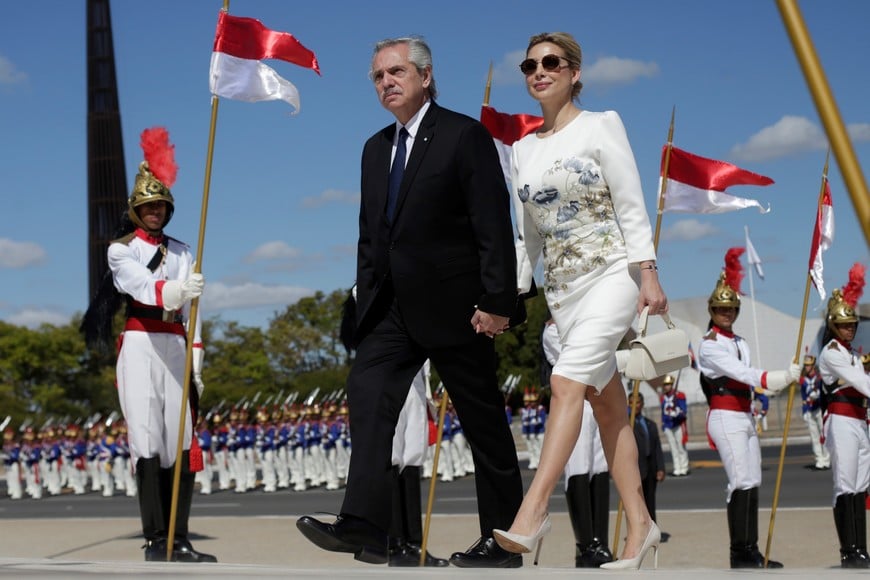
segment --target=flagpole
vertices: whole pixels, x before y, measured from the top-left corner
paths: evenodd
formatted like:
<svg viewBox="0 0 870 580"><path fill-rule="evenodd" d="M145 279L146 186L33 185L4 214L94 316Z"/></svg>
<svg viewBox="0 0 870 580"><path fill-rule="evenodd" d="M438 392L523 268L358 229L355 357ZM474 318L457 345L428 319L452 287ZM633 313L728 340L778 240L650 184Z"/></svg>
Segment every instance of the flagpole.
<svg viewBox="0 0 870 580"><path fill-rule="evenodd" d="M665 193L667 184L671 153L673 145L673 139L675 120L675 106L674 104L670 121L664 162L662 170L662 179L660 187L657 209L657 213L654 237L654 251L657 253L659 243ZM617 553L619 541L623 504L621 497L618 502L614 533L613 546L613 553ZM640 381L635 379L632 383L632 391L629 400L630 415L629 423L633 431L636 420L636 410L632 400L638 395Z"/></svg>
<svg viewBox="0 0 870 580"><path fill-rule="evenodd" d="M449 394L445 387L442 391L442 397L439 408L439 413L431 478L430 479L429 491L422 539L419 566L424 568L427 552L428 538L434 501L434 497L437 478L437 472L443 435L443 431Z"/></svg>
<svg viewBox="0 0 870 580"><path fill-rule="evenodd" d="M199 304L199 297L192 299L188 319L186 345L185 370L183 379L182 406L180 414L175 466L173 474L171 504L167 535L167 562L171 561L174 545L174 540L178 506L178 498L182 465L183 447L188 405L190 394L190 383L192 371L192 354ZM211 115L203 191L201 206L201 212L194 269L194 273L201 273L202 267L203 252L210 186L219 99L213 95L211 105ZM223 0L223 11L229 11L229 0ZM192 432L192 437L197 436Z"/></svg>
<svg viewBox="0 0 870 580"><path fill-rule="evenodd" d="M757 314L757 306L754 289L754 278L752 272L754 266L750 265L749 271L750 293L752 302L753 318L754 333L756 348L756 358L755 362L757 368L763 368L761 361L761 356L760 343L758 331ZM745 234L748 247L749 241L748 226L744 225Z"/></svg>
<svg viewBox="0 0 870 580"><path fill-rule="evenodd" d="M771 514L764 558L764 567L768 564L773 535L773 531L781 484L788 436L795 393L795 382L789 386L788 400L775 487L771 510ZM802 312L793 362L798 362L801 352L801 343L804 331L812 277L808 270ZM821 211L824 197L829 165L830 149L826 157L817 205L817 212ZM813 250L811 241L810 255Z"/></svg>
<svg viewBox="0 0 870 580"><path fill-rule="evenodd" d="M490 61L487 80L486 82L483 103L482 103L484 107L488 107L490 98L491 89L493 72L493 65L492 61Z"/></svg>
<svg viewBox="0 0 870 580"><path fill-rule="evenodd" d="M797 57L809 86L810 92L818 111L848 190L866 241L870 246L870 193L832 93L799 9L795 0L777 0L777 4Z"/></svg>

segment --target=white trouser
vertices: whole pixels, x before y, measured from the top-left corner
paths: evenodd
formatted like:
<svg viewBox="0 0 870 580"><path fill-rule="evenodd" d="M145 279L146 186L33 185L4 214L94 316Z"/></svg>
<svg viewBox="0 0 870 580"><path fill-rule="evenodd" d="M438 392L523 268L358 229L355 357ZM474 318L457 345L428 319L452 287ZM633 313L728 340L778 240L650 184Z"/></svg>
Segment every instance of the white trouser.
<svg viewBox="0 0 870 580"><path fill-rule="evenodd" d="M838 496L847 493L862 493L867 491L870 484L870 437L868 433L866 420L835 414L829 414L825 419L824 425L825 439L825 445L830 453L833 476L833 506Z"/></svg>
<svg viewBox="0 0 870 580"><path fill-rule="evenodd" d="M218 485L220 490L227 490L230 486L230 473L228 465L228 452L226 447L215 452L215 468L218 474Z"/></svg>
<svg viewBox="0 0 870 580"><path fill-rule="evenodd" d="M285 445L275 450L275 468L277 480L277 487L281 489L289 487L290 479L287 446Z"/></svg>
<svg viewBox="0 0 870 580"><path fill-rule="evenodd" d="M663 428L671 453L674 474L679 475L684 475L688 473L689 467L689 462L687 449L683 443L683 431L682 426L678 426L672 429Z"/></svg>
<svg viewBox="0 0 870 580"><path fill-rule="evenodd" d="M815 459L815 466L818 468L825 468L830 467L831 461L830 455L821 441L821 437L823 429L823 424L822 413L820 409L815 410L804 413L803 418L807 424L810 438Z"/></svg>
<svg viewBox="0 0 870 580"><path fill-rule="evenodd" d="M159 457L161 467L168 468L175 464L182 403L182 394L186 352L184 336L165 333L149 333L138 331L125 331L117 365L117 380L120 405L127 423L131 457L134 465L139 458ZM188 451L191 442L192 424L189 405L185 401L183 407L186 415L183 449Z"/></svg>
<svg viewBox="0 0 870 580"><path fill-rule="evenodd" d="M264 488L264 492L274 492L277 488L277 473L275 469L275 451L272 449L268 449L261 452L261 460L260 465L262 472L262 480Z"/></svg>
<svg viewBox="0 0 870 580"><path fill-rule="evenodd" d="M726 491L726 500L730 501L731 493L736 490L747 490L761 485L761 457L759 440L754 421L750 413L730 410L714 409L708 412L707 423L707 432L717 449L726 472L728 480Z"/></svg>
<svg viewBox="0 0 870 580"><path fill-rule="evenodd" d="M7 493L11 499L22 499L21 468L19 462L14 462L5 466L6 473Z"/></svg>

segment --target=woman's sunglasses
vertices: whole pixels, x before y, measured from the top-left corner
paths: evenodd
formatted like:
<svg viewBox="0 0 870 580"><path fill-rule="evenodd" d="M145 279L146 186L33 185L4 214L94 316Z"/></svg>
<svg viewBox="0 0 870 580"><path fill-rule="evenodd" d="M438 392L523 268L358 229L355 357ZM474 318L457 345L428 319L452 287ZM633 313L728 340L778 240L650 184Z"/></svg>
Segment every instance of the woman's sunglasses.
<svg viewBox="0 0 870 580"><path fill-rule="evenodd" d="M520 69L523 74L528 75L535 73L538 67L539 62L545 71L552 72L563 68L561 61L563 60L571 64L577 64L565 57L552 54L547 54L539 61L529 58L521 62L519 66Z"/></svg>

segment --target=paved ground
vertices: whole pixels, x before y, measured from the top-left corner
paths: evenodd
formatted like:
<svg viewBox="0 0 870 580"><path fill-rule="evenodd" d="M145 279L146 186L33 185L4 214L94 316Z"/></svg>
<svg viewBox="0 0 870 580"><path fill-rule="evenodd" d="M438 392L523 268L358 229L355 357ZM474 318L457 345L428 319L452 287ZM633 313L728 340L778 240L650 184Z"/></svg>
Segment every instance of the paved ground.
<svg viewBox="0 0 870 580"><path fill-rule="evenodd" d="M637 578L637 574L609 573L599 570L576 570L573 566L573 537L566 514L554 514L554 529L543 545L540 567L533 569L529 557L523 570L464 570L456 568L415 570L373 566L355 562L350 555L325 552L312 547L295 528L295 517L194 518L191 522L195 547L218 556L219 565L143 563L138 519L110 519L2 520L2 539L0 543L0 576L14 578L149 577L224 577L247 578L290 576L297 578L359 578L423 576L427 578L466 577L521 577L574 578L578 573ZM672 536L661 546L656 573L652 571L652 554L644 564L644 574L673 578L723 578L752 572L727 570L727 527L724 510L702 511L664 511L659 513L661 528ZM833 520L830 509L778 509L771 558L783 561L787 568L762 572L796 579L867 574L839 569ZM477 538L477 522L474 516L435 516L431 525L430 552L443 557L467 547ZM764 551L771 512L762 509L759 520Z"/></svg>

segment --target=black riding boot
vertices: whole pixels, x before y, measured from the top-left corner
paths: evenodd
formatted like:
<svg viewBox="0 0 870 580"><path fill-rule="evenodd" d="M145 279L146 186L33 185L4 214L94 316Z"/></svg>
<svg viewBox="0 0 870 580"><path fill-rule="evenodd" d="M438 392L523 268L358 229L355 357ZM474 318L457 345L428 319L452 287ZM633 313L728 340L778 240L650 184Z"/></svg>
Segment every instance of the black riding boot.
<svg viewBox="0 0 870 580"><path fill-rule="evenodd" d="M590 555L590 561L594 567L600 567L601 564L613 561L613 556L608 546L610 507L610 479L609 472L602 472L591 476L590 483L593 535L592 543L587 551Z"/></svg>
<svg viewBox="0 0 870 580"><path fill-rule="evenodd" d="M179 484L175 532L173 546L172 561L183 562L217 562L217 558L212 555L196 551L188 539L188 525L194 491L195 475L189 468L189 451L183 451L182 460L182 466ZM174 467L164 470L168 483L168 498L166 502L171 508L171 484L174 473Z"/></svg>
<svg viewBox="0 0 870 580"><path fill-rule="evenodd" d="M837 496L834 508L834 518L840 544L841 568L867 568L870 564L866 551L866 508L864 504L865 494L842 494Z"/></svg>
<svg viewBox="0 0 870 580"><path fill-rule="evenodd" d="M569 516L571 522L576 544L575 559L575 568L598 567L593 565L587 556L587 552L593 540L591 493L590 492L590 479L588 474L572 475L568 480L566 491L566 499Z"/></svg>
<svg viewBox="0 0 870 580"><path fill-rule="evenodd" d="M733 491L727 508L730 540L730 568L764 568L764 556L758 551L758 488L752 488L748 490L737 490ZM783 568L782 563L772 560L768 560L767 568Z"/></svg>
<svg viewBox="0 0 870 580"><path fill-rule="evenodd" d="M406 466L396 477L396 488L398 492L398 499L394 490L394 502L398 501L398 513L394 511L393 520L399 519L399 524L396 529L401 529L401 535L400 550L391 550L389 562L389 566L406 566L415 567L419 566L422 549L423 529L422 519L421 478L421 468L417 466ZM449 565L449 561L445 559L434 557L427 550L423 565L427 567L445 567Z"/></svg>
<svg viewBox="0 0 870 580"><path fill-rule="evenodd" d="M143 534L146 542L145 547L145 561L166 561L166 547L167 520L164 516L163 499L160 483L160 458L139 458L136 464L136 477L138 489L138 498Z"/></svg>

